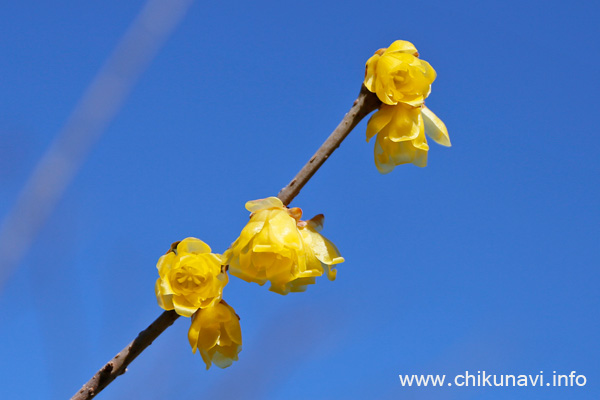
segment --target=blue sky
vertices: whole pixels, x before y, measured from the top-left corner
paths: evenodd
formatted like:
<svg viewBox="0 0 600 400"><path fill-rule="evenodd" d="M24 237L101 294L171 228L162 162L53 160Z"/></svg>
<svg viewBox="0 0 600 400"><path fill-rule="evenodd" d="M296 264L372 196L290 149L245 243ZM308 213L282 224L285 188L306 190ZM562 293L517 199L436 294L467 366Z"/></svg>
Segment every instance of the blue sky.
<svg viewBox="0 0 600 400"><path fill-rule="evenodd" d="M523 1L483 2L260 2L194 2L157 52L90 152L23 258L0 289L1 398L61 399L71 396L98 369L161 313L154 296L155 263L172 242L192 235L208 242L215 252L224 252L247 221L246 201L274 195L295 175L349 109L361 86L366 59L398 38L411 41L439 73L427 105L446 123L454 147L446 149L431 142L428 167L400 166L386 176L378 174L373 161L373 143L365 143L366 121L362 122L293 201L308 216L325 213L324 234L336 243L345 258L334 283L323 278L304 293L282 296L232 277L224 296L241 317L244 345L239 361L227 370L206 370L200 357L191 353L187 339L188 320L180 318L98 398L143 398L384 399L597 399L600 395L599 343L599 141L596 124L600 84L599 6L592 2ZM6 218L26 181L145 2L2 2L3 33L0 37L0 219ZM402 388L397 374L458 374L468 370L507 374L584 373L588 382L584 388Z"/></svg>

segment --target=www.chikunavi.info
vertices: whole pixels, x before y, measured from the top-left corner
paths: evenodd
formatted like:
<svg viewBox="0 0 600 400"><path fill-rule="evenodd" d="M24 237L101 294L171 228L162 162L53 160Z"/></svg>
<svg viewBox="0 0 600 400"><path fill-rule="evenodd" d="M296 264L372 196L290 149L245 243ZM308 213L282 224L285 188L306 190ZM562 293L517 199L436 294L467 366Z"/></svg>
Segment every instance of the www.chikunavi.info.
<svg viewBox="0 0 600 400"><path fill-rule="evenodd" d="M539 374L531 375L490 374L485 371L479 371L472 373L465 371L465 373L452 376L442 375L406 375L400 374L399 379L402 386L411 387L424 387L447 386L470 387L483 387L487 386L496 387L508 387L539 386L554 387L585 386L587 382L585 375L579 374L575 371L571 371L569 375L559 374L554 370L551 375L545 376L542 370Z"/></svg>

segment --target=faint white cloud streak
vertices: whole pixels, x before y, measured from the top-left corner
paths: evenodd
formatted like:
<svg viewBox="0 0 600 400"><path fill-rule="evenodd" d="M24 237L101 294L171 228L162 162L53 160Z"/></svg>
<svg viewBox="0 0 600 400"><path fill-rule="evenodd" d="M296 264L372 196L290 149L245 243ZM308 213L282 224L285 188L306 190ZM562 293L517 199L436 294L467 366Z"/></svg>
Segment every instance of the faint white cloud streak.
<svg viewBox="0 0 600 400"><path fill-rule="evenodd" d="M72 112L67 121L38 163L19 194L14 206L7 214L0 227L0 291L15 270L84 161L89 151L118 112L137 80L170 34L182 19L194 0L148 0L101 69L95 77Z"/></svg>

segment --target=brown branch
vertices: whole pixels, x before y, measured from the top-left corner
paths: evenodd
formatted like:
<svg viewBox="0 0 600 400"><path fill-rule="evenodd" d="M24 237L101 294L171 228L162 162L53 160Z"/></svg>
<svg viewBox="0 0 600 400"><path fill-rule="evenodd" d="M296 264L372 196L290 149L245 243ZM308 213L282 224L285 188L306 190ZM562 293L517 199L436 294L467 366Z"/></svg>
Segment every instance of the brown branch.
<svg viewBox="0 0 600 400"><path fill-rule="evenodd" d="M302 188L351 131L365 116L379 107L381 103L375 95L362 86L358 97L349 111L329 137L288 185L281 190L278 196L286 206L292 201ZM117 377L126 372L128 365L180 316L174 311L165 311L145 330L140 333L132 342L103 367L73 396L70 400L86 400L91 399L101 391Z"/></svg>
<svg viewBox="0 0 600 400"><path fill-rule="evenodd" d="M96 373L70 400L78 400L91 399L101 391L117 377L126 372L128 365L165 330L174 323L179 316L175 311L165 311L145 330L141 332L134 340Z"/></svg>
<svg viewBox="0 0 600 400"><path fill-rule="evenodd" d="M280 191L277 197L287 206L299 193L303 187L341 143L358 123L367 115L379 107L381 103L377 96L366 89L363 85L359 94L352 107L328 138L289 184Z"/></svg>

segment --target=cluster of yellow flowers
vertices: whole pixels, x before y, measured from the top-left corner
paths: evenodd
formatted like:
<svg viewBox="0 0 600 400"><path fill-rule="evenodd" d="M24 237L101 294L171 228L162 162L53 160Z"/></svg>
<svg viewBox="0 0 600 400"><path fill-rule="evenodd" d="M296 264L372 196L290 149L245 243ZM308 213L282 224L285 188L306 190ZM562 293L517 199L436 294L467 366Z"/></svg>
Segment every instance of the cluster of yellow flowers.
<svg viewBox="0 0 600 400"><path fill-rule="evenodd" d="M447 130L444 123L423 104L431 91L431 85L436 77L436 73L429 63L418 58L419 54L413 44L407 41L397 40L386 49L380 49L367 61L366 66L364 84L367 89L377 95L382 104L380 108L370 119L367 126L367 142L376 134L375 147L375 162L378 169L383 174L391 172L398 164L412 163L420 167L426 167L429 147L424 133L443 146L451 146Z"/></svg>
<svg viewBox="0 0 600 400"><path fill-rule="evenodd" d="M208 369L212 363L222 368L230 366L238 357L242 342L239 318L232 307L222 300L223 289L228 282L227 265L231 274L249 282L255 282L263 286L268 280L271 284L270 290L284 295L290 292L300 292L306 290L307 285L315 283L316 277L326 274L330 280L335 280L336 272L332 267L344 261L335 245L319 233L323 223L323 214L306 221L301 221L302 211L298 208L288 209L276 196L248 202L245 208L251 212L250 219L238 238L223 255L213 254L207 244L196 238L188 238L173 244L168 253L160 258L157 265L159 277L154 288L159 306L166 310L175 310L180 316L193 317L188 337L193 352L199 351Z"/></svg>
<svg viewBox="0 0 600 400"><path fill-rule="evenodd" d="M241 279L261 285L270 282L270 290L283 295L293 292L302 292L320 276L325 274L332 281L336 276L335 265L344 261L335 245L319 233L323 226L323 215L318 215L307 221L301 221L302 211L298 208L287 208L278 197L269 198L246 202L246 209L251 212L249 221L237 239L223 255L213 254L207 244L197 238L188 238L173 244L168 252L159 259L157 266L159 275L155 288L158 305L166 310L174 310L179 315L192 318L188 336L193 352L199 351L208 369L213 363L222 368L230 366L238 357L242 342L239 318L232 307L222 299L223 291L228 282L228 272ZM367 89L376 94L383 104L367 123L367 141L377 134L375 145L375 163L380 173L389 173L399 164L412 163L423 168L426 164L428 148L425 133L443 146L451 146L446 127L424 104L436 75L435 70L426 61L420 60L415 46L405 41L396 41L388 48L379 50L367 61L364 84Z"/></svg>
<svg viewBox="0 0 600 400"><path fill-rule="evenodd" d="M242 342L239 318L231 307L222 300L223 289L228 282L228 277L222 262L222 255L211 253L211 248L201 240L194 238L188 238L173 244L167 254L161 257L157 264L159 276L155 286L155 292L159 306L166 310L175 310L179 315L193 318L188 337L194 354L198 348L208 370L212 362L222 368L230 366L238 357Z"/></svg>

